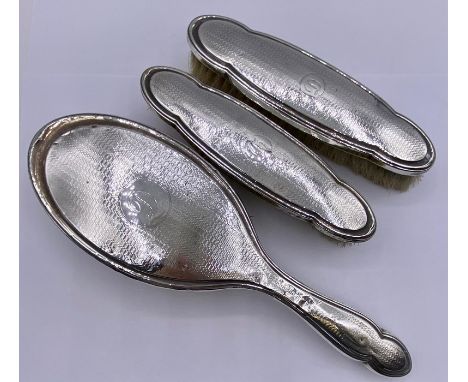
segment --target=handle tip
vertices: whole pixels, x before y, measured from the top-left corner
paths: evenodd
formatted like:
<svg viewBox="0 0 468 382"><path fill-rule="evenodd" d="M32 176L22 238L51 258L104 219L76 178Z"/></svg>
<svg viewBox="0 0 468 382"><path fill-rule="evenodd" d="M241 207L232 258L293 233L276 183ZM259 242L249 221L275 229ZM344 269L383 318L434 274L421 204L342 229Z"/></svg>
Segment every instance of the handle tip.
<svg viewBox="0 0 468 382"><path fill-rule="evenodd" d="M401 377L406 375L411 371L412 365L411 357L407 349L401 341L391 335L385 334L380 343L378 351L372 352L371 359L368 363L371 368L380 374L392 377Z"/></svg>

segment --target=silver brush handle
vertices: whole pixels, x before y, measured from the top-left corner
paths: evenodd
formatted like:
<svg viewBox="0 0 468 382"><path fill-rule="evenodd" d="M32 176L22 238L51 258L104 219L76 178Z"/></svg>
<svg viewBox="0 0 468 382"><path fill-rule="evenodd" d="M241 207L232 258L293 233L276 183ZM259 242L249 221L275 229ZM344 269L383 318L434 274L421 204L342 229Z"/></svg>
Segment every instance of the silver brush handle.
<svg viewBox="0 0 468 382"><path fill-rule="evenodd" d="M363 315L347 307L325 297L304 286L288 276L279 275L276 280L268 282L267 286L274 296L292 308L311 324L327 339L340 350L349 356L365 363L379 373L388 376L404 376L411 370L411 359L408 351L401 341L387 333Z"/></svg>

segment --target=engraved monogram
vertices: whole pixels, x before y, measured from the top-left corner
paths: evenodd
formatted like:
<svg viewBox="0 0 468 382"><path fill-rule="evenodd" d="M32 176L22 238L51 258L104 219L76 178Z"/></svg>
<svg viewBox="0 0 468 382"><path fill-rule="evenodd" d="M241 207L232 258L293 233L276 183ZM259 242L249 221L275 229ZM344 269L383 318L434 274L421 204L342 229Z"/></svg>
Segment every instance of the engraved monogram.
<svg viewBox="0 0 468 382"><path fill-rule="evenodd" d="M317 97L324 93L325 87L325 83L321 78L314 74L308 74L302 78L300 82L301 90L305 93L313 97Z"/></svg>
<svg viewBox="0 0 468 382"><path fill-rule="evenodd" d="M171 203L169 194L155 183L144 178L135 181L121 192L119 197L121 210L123 214L129 222L145 227L153 226L161 222L167 214L170 208Z"/></svg>
<svg viewBox="0 0 468 382"><path fill-rule="evenodd" d="M267 156L271 155L272 151L272 144L270 140L265 137L259 135L255 135L252 139L247 139L245 146L249 157L255 160L262 160Z"/></svg>

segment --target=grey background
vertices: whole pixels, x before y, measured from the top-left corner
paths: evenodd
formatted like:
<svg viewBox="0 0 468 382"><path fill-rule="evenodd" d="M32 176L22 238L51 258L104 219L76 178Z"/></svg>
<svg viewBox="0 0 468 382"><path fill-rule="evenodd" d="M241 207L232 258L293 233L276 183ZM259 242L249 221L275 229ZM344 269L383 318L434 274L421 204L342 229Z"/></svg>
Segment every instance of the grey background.
<svg viewBox="0 0 468 382"><path fill-rule="evenodd" d="M416 187L405 193L386 190L334 164L337 173L361 192L373 208L379 224L375 237L367 243L343 248L324 238L310 226L286 215L249 192L235 185L252 219L263 246L275 262L292 275L329 296L358 309L403 340L413 356L413 371L404 381L444 381L447 374L447 6L445 1L426 0L358 1L160 1L32 0L20 2L21 75L20 182L20 370L22 381L260 381L374 381L382 378L343 356L321 339L299 316L270 297L254 291L181 292L149 286L122 276L94 260L65 237L46 215L32 191L26 169L27 146L36 131L49 120L74 112L98 112L114 114L138 121L181 139L148 108L140 95L139 76L146 67L161 64L187 69L188 51L185 32L190 19L201 14L213 13L234 17L253 28L276 35L315 54L357 78L419 124L433 140L438 156L435 166Z"/></svg>

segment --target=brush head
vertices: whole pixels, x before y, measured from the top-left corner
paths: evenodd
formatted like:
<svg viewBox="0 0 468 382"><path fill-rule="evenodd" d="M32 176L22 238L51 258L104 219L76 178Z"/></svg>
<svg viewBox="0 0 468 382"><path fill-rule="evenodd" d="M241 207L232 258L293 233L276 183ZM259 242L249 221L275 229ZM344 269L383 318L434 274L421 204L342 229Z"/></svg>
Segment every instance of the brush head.
<svg viewBox="0 0 468 382"><path fill-rule="evenodd" d="M171 124L207 159L246 186L290 214L312 223L320 231L338 240L358 242L369 239L375 231L375 218L369 206L359 194L351 187L337 178L324 162L293 137L271 121L245 104L228 95L213 88L203 85L192 76L176 69L164 67L154 67L146 70L142 76L141 83L143 95L147 101L162 118Z"/></svg>
<svg viewBox="0 0 468 382"><path fill-rule="evenodd" d="M287 122L266 110L246 96L237 88L233 84L228 76L215 71L203 63L192 53L189 55L189 67L190 71L199 81L208 86L215 88L228 94L245 103L257 111L261 113L292 135L313 151L333 161L338 164L343 165L349 168L354 172L362 176L376 184L383 187L400 191L406 191L421 180L422 175L406 175L393 172L373 162L372 158L359 156L354 152L347 151L334 145L325 142L311 135L292 126Z"/></svg>
<svg viewBox="0 0 468 382"><path fill-rule="evenodd" d="M355 154L398 174L417 176L428 170L434 162L435 156L433 145L423 131L414 123L391 108L387 103L366 87L324 61L282 40L253 30L234 20L218 16L202 16L193 20L189 26L188 37L193 54L212 70L228 78L237 89L254 102L289 125L327 143ZM218 80L211 78L213 87Z"/></svg>

